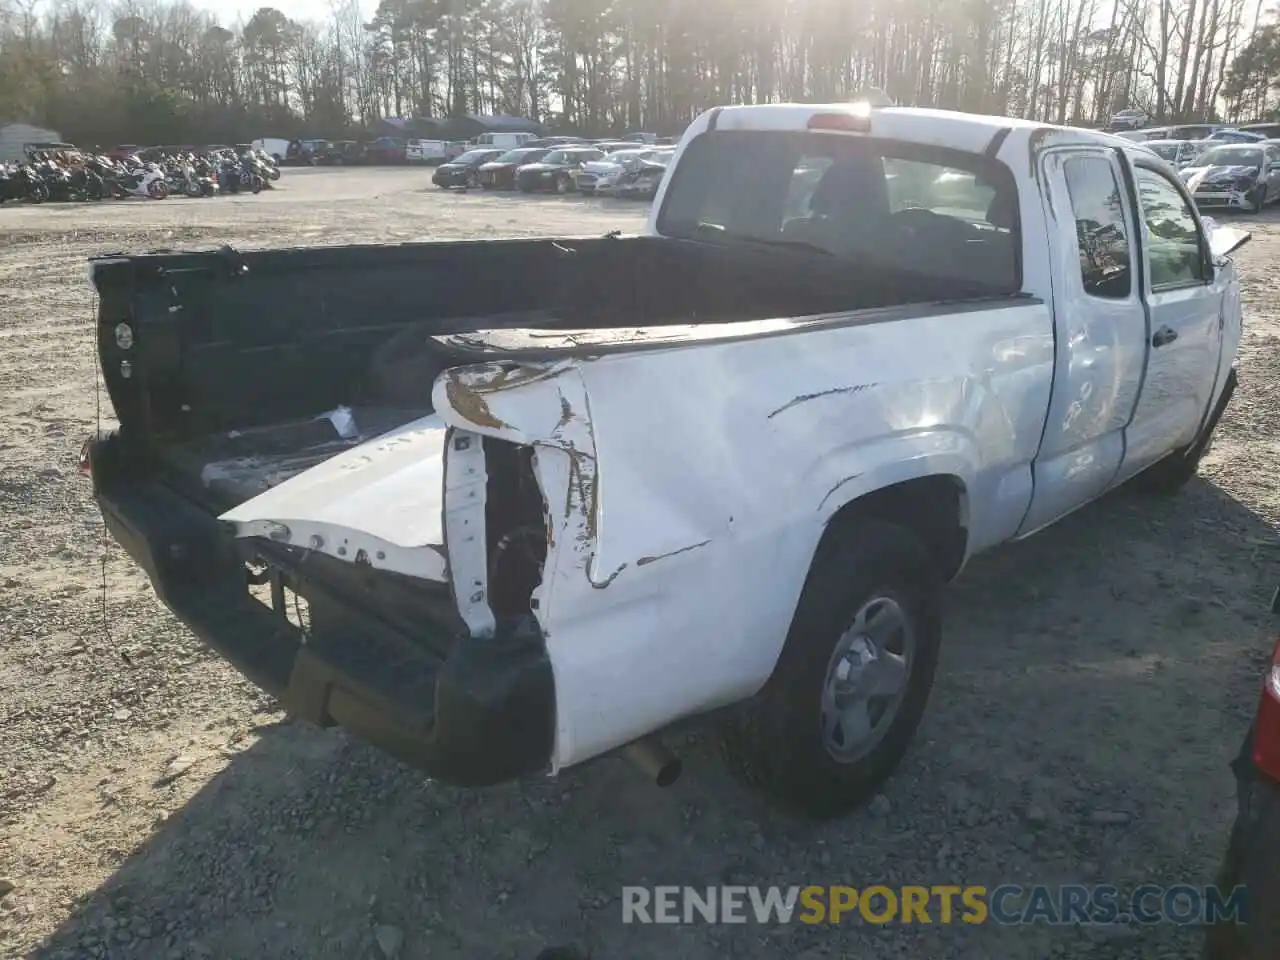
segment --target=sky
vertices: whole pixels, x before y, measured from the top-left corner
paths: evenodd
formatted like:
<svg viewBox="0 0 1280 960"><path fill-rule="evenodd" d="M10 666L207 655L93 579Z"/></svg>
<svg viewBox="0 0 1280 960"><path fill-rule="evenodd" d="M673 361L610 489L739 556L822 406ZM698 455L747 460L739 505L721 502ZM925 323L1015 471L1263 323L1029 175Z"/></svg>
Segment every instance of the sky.
<svg viewBox="0 0 1280 960"><path fill-rule="evenodd" d="M233 0L233 2L223 3L206 2L197 4L215 14L223 24L229 24L238 19L246 22L258 8L264 6L274 6L292 20L327 22L331 16L331 7L330 0L276 0L272 3L261 0ZM376 0L362 0L361 5L363 11L366 7L370 12L376 5Z"/></svg>

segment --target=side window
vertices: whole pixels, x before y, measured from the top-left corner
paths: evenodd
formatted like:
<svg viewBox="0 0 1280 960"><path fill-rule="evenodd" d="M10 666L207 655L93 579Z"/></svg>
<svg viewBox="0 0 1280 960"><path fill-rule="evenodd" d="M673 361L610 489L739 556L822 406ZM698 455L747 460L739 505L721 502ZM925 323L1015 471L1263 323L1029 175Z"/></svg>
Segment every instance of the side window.
<svg viewBox="0 0 1280 960"><path fill-rule="evenodd" d="M1074 157L1066 160L1063 165L1067 188L1075 222L1082 282L1085 292L1092 296L1111 299L1128 298L1132 288L1130 245L1124 217L1123 197L1112 162L1100 157Z"/></svg>
<svg viewBox="0 0 1280 960"><path fill-rule="evenodd" d="M1139 166L1135 171L1141 204L1146 222L1144 234L1153 291L1208 281L1199 226L1189 205L1174 185L1163 174Z"/></svg>

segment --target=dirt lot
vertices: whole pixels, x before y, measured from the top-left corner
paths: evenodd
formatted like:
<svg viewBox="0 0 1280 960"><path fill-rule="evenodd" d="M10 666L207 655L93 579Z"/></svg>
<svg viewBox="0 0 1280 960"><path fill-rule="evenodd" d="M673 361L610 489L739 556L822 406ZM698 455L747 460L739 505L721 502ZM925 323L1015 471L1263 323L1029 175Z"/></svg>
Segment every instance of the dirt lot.
<svg viewBox="0 0 1280 960"><path fill-rule="evenodd" d="M435 785L343 735L293 724L174 622L118 547L109 546L74 459L97 414L89 254L232 243L240 247L635 230L644 212L636 205L575 199L440 195L424 171L287 171L278 192L254 198L0 209L0 506L6 529L0 556L0 877L16 886L0 903L0 956L186 958L534 957L547 944L575 944L597 958L896 956L917 958L1192 957L1196 938L1171 926L1101 935L1076 928L719 926L627 927L621 923L621 886L647 884L1209 882L1235 802L1227 766L1252 711L1273 624L1264 612L1280 566L1272 525L1280 518L1280 395L1279 227L1263 222L1242 255L1247 308L1242 385L1199 483L1173 502L1153 503L1121 493L1034 539L977 562L952 591L943 666L919 740L881 800L845 821L818 827L780 817L728 779L704 737L685 743L686 776L667 792L648 788L621 760L609 759L559 778L470 794Z"/></svg>

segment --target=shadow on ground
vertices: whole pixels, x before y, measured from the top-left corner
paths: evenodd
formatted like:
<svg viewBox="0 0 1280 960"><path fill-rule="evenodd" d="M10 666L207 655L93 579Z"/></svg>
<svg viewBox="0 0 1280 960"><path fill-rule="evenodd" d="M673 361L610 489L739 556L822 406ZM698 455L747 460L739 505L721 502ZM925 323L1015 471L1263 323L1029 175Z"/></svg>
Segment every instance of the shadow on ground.
<svg viewBox="0 0 1280 960"><path fill-rule="evenodd" d="M623 884L922 883L1209 882L1232 810L1233 788L1225 765L1244 733L1273 626L1265 609L1280 569L1272 528L1217 488L1200 481L1178 498L1152 502L1122 491L1025 543L1013 545L973 564L951 591L944 658L929 712L916 744L885 791L887 801L828 825L801 824L771 810L726 777L706 736L682 739L686 777L665 792L648 787L620 760L609 758L559 778L470 793L433 784L340 733L287 723L268 731L154 832L37 952L37 957L379 958L397 929L403 957L530 958L549 944L575 943L599 960L629 957L810 957L858 954L885 957L1191 956L1194 934L1163 927L1109 937L1074 929L946 926L815 928L803 926L623 926L620 899ZM1187 755L1146 749L1151 741L1198 743ZM1213 819L1185 819L1180 809L1216 811Z"/></svg>

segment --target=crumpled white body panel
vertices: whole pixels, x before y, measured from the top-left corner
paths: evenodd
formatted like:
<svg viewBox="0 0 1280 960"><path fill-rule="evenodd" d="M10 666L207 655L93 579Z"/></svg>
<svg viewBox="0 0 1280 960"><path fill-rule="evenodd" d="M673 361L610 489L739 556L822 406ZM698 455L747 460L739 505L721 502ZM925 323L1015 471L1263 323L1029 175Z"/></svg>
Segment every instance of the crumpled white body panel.
<svg viewBox="0 0 1280 960"><path fill-rule="evenodd" d="M223 514L219 519L236 524L238 536L261 536L354 562L361 550L371 566L440 582L448 580L441 511L446 425L438 414L431 414L341 453Z"/></svg>

